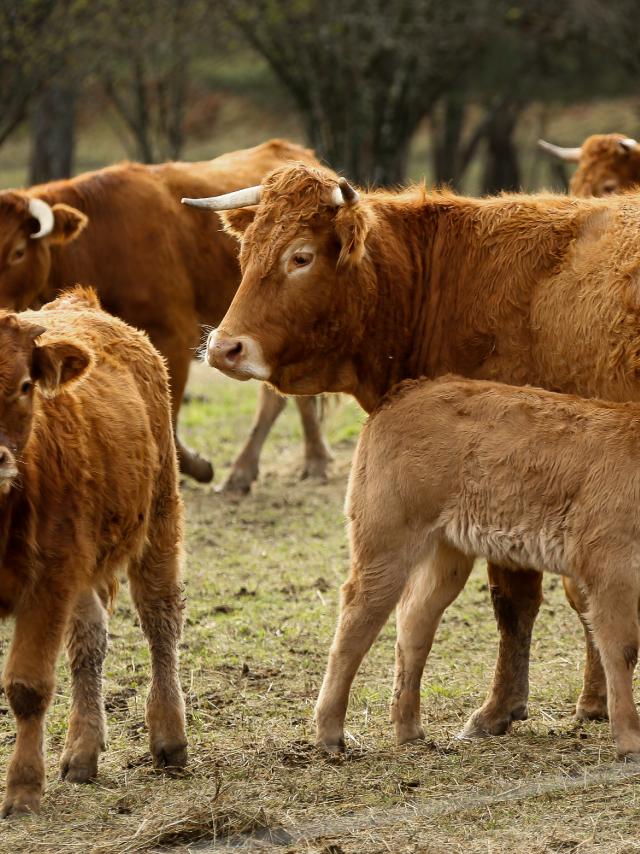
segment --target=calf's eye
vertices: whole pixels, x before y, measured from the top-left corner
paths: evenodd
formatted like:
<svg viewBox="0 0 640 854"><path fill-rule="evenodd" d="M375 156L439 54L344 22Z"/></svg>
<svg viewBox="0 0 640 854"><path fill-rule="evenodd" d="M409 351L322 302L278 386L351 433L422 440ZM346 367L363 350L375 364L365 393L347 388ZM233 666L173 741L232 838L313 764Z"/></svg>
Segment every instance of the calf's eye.
<svg viewBox="0 0 640 854"><path fill-rule="evenodd" d="M20 391L21 395L25 395L29 393L32 389L33 385L31 381L25 381L21 384L20 389Z"/></svg>

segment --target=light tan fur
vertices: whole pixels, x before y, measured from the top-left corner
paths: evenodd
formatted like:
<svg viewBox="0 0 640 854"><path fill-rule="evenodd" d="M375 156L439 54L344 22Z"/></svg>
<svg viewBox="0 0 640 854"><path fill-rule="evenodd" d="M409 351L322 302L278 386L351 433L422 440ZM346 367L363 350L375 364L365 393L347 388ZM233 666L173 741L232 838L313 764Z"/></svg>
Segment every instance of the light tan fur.
<svg viewBox="0 0 640 854"><path fill-rule="evenodd" d="M411 381L401 384L370 417L361 434L349 484L347 504L351 545L351 572L343 588L340 617L316 711L319 743L330 750L340 749L350 684L362 659L393 608L398 603L397 660L392 715L399 743L422 736L419 688L424 665L442 612L464 586L476 554L516 572L539 567L568 577L582 589L589 607L587 618L606 672L609 716L618 757L640 758L640 721L633 701L632 682L640 637L637 604L640 591L640 404L607 404L539 390L448 377L437 381Z"/></svg>

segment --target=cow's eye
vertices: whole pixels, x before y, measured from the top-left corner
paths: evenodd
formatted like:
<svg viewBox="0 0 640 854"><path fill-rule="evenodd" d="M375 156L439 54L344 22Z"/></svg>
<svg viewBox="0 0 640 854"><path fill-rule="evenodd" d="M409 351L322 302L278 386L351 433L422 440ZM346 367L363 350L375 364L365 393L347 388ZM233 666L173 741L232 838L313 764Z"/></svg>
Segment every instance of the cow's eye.
<svg viewBox="0 0 640 854"><path fill-rule="evenodd" d="M20 394L24 396L30 393L32 389L33 385L32 381L26 380L20 385Z"/></svg>
<svg viewBox="0 0 640 854"><path fill-rule="evenodd" d="M303 267L309 264L311 259L311 255L307 253L297 253L292 256L293 265L298 268Z"/></svg>
<svg viewBox="0 0 640 854"><path fill-rule="evenodd" d="M26 244L21 243L15 246L10 256L9 261L10 264L14 264L18 263L23 260L26 253Z"/></svg>

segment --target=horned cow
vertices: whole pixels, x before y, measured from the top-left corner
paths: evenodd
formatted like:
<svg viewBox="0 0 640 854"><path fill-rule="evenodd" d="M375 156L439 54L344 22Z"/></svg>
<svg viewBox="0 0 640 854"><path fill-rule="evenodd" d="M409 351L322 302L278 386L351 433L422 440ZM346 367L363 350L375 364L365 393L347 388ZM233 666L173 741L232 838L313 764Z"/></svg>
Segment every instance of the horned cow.
<svg viewBox="0 0 640 854"><path fill-rule="evenodd" d="M606 134L589 136L580 147L572 148L560 147L540 139L538 144L547 153L564 161L579 164L570 181L570 193L580 197L600 196L629 190L640 185L640 146L636 140L620 134Z"/></svg>
<svg viewBox="0 0 640 854"><path fill-rule="evenodd" d="M107 606L115 591L117 569L126 564L132 596L151 650L152 678L147 703L147 721L154 765L183 766L186 761L185 714L178 674L178 645L182 623L182 598L179 567L182 531L182 512L166 368L145 335L101 311L93 293L78 288L39 311L0 313L0 617L14 616L16 626L4 670L4 688L17 723L17 740L9 767L2 816L38 810L44 783L43 729L45 713L53 694L56 660L65 638L71 673L71 714L61 765L62 777L80 783L95 777L99 752L104 749L106 729L102 690L102 667L107 645Z"/></svg>
<svg viewBox="0 0 640 854"><path fill-rule="evenodd" d="M95 287L104 308L147 334L168 362L174 419L177 420L192 359L202 339L202 325L216 325L223 316L239 283L237 244L222 232L218 218L203 219L179 204L181 196L226 192L247 181L254 182L276 166L293 159L316 163L311 151L285 141L273 140L254 148L233 152L210 161L153 165L123 163L70 179L32 187L25 191L0 192L0 306L18 311L52 299L78 282ZM258 473L259 451L271 427L285 405L285 399L263 387L257 417L247 443L234 463L225 487L237 491L247 491ZM317 403L312 397L297 399L305 437L305 475L324 478L330 455L319 425ZM200 481L212 480L212 465L177 441L181 470Z"/></svg>
<svg viewBox="0 0 640 854"><path fill-rule="evenodd" d="M227 229L241 238L242 282L224 319L208 341L208 362L234 378L262 377L285 393L345 392L354 395L369 413L389 390L401 380L450 373L613 400L640 400L640 254L636 236L640 228L640 196L621 195L598 199L577 199L559 195L511 195L482 199L461 198L448 191L427 193L422 186L395 193L382 191L360 194L333 174L300 164L276 169L252 192L253 211L232 208L225 214ZM529 651L532 627L541 601L541 576L533 570L517 572L489 563L490 588L500 633L498 661L490 695L465 725L464 734L504 733L513 721L527 716ZM576 708L579 718L607 716L606 681L586 616L588 606L578 586L569 578L564 587L583 622L588 653L583 688ZM427 609L430 591L418 590L416 595Z"/></svg>
<svg viewBox="0 0 640 854"><path fill-rule="evenodd" d="M318 742L332 752L341 748L349 688L361 661L397 602L397 656L392 713L399 742L424 736L420 720L420 680L442 614L464 586L477 554L516 571L536 566L571 578L585 589L589 619L607 678L609 715L618 757L640 758L640 720L634 703L632 685L640 636L637 605L640 594L640 512L637 501L640 478L639 403L607 404L530 388L520 388L487 382L449 378L433 381L407 381L397 386L374 412L362 431L352 468L347 501L351 546L351 571L342 589L341 613L316 711Z"/></svg>

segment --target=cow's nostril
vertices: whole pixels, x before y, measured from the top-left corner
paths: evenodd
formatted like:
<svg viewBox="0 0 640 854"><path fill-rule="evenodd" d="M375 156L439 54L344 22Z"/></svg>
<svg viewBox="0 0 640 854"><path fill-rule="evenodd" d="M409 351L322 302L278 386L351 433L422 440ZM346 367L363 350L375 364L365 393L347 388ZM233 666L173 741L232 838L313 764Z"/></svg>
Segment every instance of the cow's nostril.
<svg viewBox="0 0 640 854"><path fill-rule="evenodd" d="M242 342L239 341L229 347L225 355L228 361L233 362L237 360L241 355L243 351L243 347Z"/></svg>
<svg viewBox="0 0 640 854"><path fill-rule="evenodd" d="M4 465L8 460L8 454L6 450L7 449L0 449L0 465Z"/></svg>

